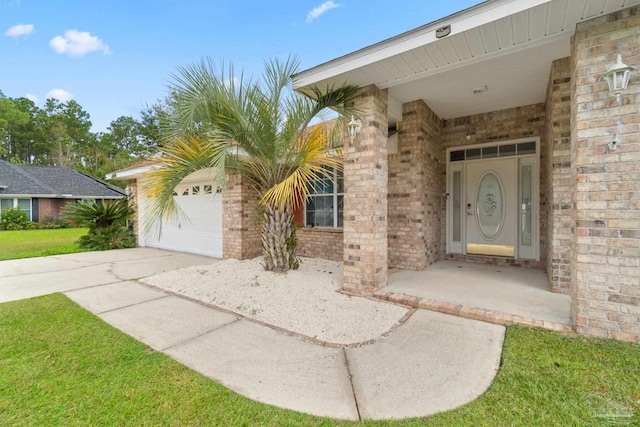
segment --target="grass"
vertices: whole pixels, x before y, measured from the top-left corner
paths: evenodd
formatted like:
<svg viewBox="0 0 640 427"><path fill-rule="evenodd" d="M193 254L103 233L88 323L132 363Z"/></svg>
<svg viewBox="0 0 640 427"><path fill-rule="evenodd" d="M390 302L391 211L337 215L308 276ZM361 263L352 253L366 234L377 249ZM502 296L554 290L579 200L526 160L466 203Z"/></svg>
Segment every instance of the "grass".
<svg viewBox="0 0 640 427"><path fill-rule="evenodd" d="M0 304L0 425L24 426L125 425L163 425L186 426L217 425L243 426L346 426L354 423L316 417L276 408L249 400L196 373L114 329L60 294ZM519 327L508 327L502 366L491 388L477 400L460 408L430 417L389 422L366 421L360 424L368 426L509 426L515 425L562 426L609 425L607 415L636 413L628 425L640 425L640 345L597 339L564 337L552 332Z"/></svg>
<svg viewBox="0 0 640 427"><path fill-rule="evenodd" d="M4 260L36 257L81 252L86 251L78 246L75 242L83 235L87 234L88 230L85 228L68 228L66 229L19 230L17 231L0 231L0 261Z"/></svg>

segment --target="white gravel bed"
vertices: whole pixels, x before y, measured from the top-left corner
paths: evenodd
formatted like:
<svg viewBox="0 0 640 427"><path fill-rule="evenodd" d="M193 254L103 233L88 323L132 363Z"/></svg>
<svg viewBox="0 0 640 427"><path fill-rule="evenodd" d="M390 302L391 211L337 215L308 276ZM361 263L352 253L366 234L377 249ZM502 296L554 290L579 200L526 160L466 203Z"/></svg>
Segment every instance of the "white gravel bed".
<svg viewBox="0 0 640 427"><path fill-rule="evenodd" d="M202 301L287 330L330 343L351 344L375 339L391 329L407 312L405 308L388 303L374 301L360 297L349 296L336 292L342 286L342 262L312 258L302 258L302 264L298 270L281 273L265 272L261 264L261 257L248 260L224 260L208 265L190 267L145 278L140 281L159 288Z"/></svg>

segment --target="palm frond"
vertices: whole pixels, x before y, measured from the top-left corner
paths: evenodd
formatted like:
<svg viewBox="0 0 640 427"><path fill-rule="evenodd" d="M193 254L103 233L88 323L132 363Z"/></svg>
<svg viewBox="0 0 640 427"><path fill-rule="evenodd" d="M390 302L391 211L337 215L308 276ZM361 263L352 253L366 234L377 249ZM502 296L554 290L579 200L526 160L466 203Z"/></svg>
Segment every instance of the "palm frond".
<svg viewBox="0 0 640 427"><path fill-rule="evenodd" d="M149 191L157 197L153 212L156 218L179 214L173 199L173 189L189 174L201 168L213 168L217 177L224 176L224 168L230 168L247 177L262 197L261 203L286 208L296 206L308 196L309 183L316 178L327 174L324 166L341 167L341 159L334 148L336 135L340 135L343 119L339 118L336 124L329 128L317 127L309 130L309 126L331 109L341 115L352 114L357 88L349 86L314 89L312 98L292 91L290 76L296 73L300 61L294 56L283 59L266 60L261 82L235 75L233 66L217 65L208 58L193 65L179 68L170 87L172 119L168 121L160 162L164 166L153 174Z"/></svg>
<svg viewBox="0 0 640 427"><path fill-rule="evenodd" d="M332 179L332 175L327 168L342 169L342 158L340 150L333 149L330 145L328 135L325 128L321 125L316 125L311 130L304 133L297 141L295 153L297 153L295 161L288 165L281 179L264 193L260 200L261 204L272 206L281 209L295 209L308 198L311 184L316 178L325 177Z"/></svg>
<svg viewBox="0 0 640 427"><path fill-rule="evenodd" d="M176 218L185 219L184 214L179 208L173 197L175 188L187 177L193 173L205 169L209 169L213 171L211 178L212 182L219 186L224 184L224 167L228 151L228 143L226 138L215 135L215 130L209 134L209 139L192 136L173 140L170 144L163 145L163 155L158 160L159 167L150 173L148 181L143 185L143 193L154 196L149 221L143 225L145 231L149 231L152 224L161 222L156 220L167 218Z"/></svg>

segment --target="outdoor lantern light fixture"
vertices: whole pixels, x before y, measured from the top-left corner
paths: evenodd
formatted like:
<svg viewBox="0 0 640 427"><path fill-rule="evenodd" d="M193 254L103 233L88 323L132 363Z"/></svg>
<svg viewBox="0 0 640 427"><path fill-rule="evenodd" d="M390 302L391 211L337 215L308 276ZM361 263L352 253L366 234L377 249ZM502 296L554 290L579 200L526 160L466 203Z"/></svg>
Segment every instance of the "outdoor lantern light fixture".
<svg viewBox="0 0 640 427"><path fill-rule="evenodd" d="M619 92L627 89L631 72L635 70L635 68L627 65L622 62L622 55L618 53L616 63L609 68L603 77L608 83L609 91L615 94L619 97L620 96Z"/></svg>
<svg viewBox="0 0 640 427"><path fill-rule="evenodd" d="M617 104L620 104L621 98L620 92L627 89L631 73L635 68L627 65L622 62L622 55L618 53L616 63L609 68L603 77L607 82L610 92L616 95ZM609 151L614 151L620 145L621 139L617 131L608 145ZM620 119L618 119L618 127L620 124Z"/></svg>
<svg viewBox="0 0 640 427"><path fill-rule="evenodd" d="M356 118L353 114L351 118L347 125L348 131L348 135L351 141L351 144L353 144L355 138L360 132L362 128L362 121L358 118Z"/></svg>

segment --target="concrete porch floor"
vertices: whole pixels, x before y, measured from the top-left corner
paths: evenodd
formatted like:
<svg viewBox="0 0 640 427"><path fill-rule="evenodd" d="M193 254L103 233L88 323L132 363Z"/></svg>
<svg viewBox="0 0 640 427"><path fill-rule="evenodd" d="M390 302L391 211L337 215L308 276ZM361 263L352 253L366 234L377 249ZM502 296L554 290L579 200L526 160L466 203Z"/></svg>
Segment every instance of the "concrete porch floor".
<svg viewBox="0 0 640 427"><path fill-rule="evenodd" d="M373 294L379 298L421 308L504 325L516 324L539 327L565 332L572 331L570 312L570 296L551 292L551 286L544 271L532 268L505 266L445 260L434 263L422 271L414 271L402 270L390 272L387 286Z"/></svg>

